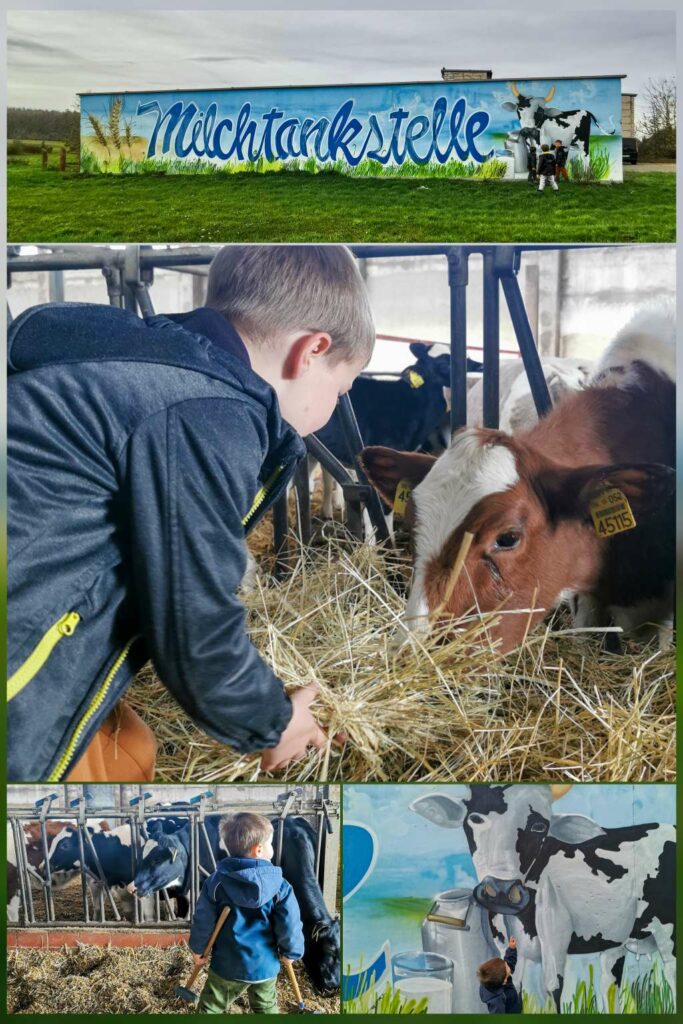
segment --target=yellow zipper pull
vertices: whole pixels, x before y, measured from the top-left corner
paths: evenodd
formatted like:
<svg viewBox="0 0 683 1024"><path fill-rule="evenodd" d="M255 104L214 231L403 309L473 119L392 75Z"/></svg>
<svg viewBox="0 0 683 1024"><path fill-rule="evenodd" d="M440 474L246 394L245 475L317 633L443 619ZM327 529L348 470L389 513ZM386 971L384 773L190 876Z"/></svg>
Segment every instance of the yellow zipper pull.
<svg viewBox="0 0 683 1024"><path fill-rule="evenodd" d="M80 615L76 612L69 612L61 619L57 625L58 630L62 636L71 636L74 632L80 620Z"/></svg>

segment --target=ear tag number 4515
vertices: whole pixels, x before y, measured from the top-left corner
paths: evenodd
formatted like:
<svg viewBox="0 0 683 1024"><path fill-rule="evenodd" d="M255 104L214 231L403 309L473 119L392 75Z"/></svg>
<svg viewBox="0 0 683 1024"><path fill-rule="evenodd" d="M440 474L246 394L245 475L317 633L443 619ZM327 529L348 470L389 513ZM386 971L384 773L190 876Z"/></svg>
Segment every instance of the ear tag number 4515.
<svg viewBox="0 0 683 1024"><path fill-rule="evenodd" d="M635 528L637 524L627 498L623 492L617 488L608 488L591 501L589 506L591 515L596 533L602 538L607 538Z"/></svg>

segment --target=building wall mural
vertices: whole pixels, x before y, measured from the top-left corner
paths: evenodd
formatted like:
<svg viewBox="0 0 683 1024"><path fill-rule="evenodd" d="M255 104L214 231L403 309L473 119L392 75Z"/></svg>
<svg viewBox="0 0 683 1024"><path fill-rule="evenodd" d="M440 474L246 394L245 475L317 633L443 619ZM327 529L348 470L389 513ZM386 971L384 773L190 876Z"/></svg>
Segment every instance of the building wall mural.
<svg viewBox="0 0 683 1024"><path fill-rule="evenodd" d="M138 173L145 170L190 173L284 170L335 171L362 176L527 177L527 146L561 139L569 150L569 176L622 181L621 128L621 79L581 79L413 83L407 84L269 88L81 95L81 167L88 172Z"/></svg>
<svg viewBox="0 0 683 1024"><path fill-rule="evenodd" d="M380 1012L396 1012L402 1002L426 1000L427 1012L483 1012L475 969L485 960L502 954L512 936L516 939L519 956L514 982L523 991L525 1012L673 1012L675 995L675 786L660 785L345 786L343 856L345 999L349 1012L368 1012L376 1003Z"/></svg>

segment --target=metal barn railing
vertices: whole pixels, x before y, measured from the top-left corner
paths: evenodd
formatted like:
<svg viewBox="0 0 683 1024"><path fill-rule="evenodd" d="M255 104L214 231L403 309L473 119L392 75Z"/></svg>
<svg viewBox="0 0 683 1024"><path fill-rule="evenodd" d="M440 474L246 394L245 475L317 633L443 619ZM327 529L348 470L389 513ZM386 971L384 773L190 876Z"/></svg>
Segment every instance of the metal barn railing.
<svg viewBox="0 0 683 1024"><path fill-rule="evenodd" d="M132 894L133 920L124 919L120 911L114 885L108 881L96 850L88 825L93 819L84 795L68 802L74 813L73 820L66 809L52 809L59 794L52 793L34 802L34 807L8 807L7 816L14 844L20 901L19 921L10 923L12 927L80 927L84 926L174 928L186 925L186 918L177 916L167 889L154 893L154 909L150 918L148 902L144 914L141 900L150 898ZM248 810L274 819L274 863L281 863L286 818L300 815L314 827L316 836L315 872L321 888L326 889L327 851L329 837L336 833L334 822L339 819L339 802L331 798L329 785L315 786L315 796L308 795L300 788L284 792L273 799L213 803L210 790L189 798L189 806L175 807L149 803L150 794L132 797L127 810L96 808L97 818L130 826L130 875L132 880L139 865L140 850L150 836L146 825L150 819L187 818L190 826L188 910L192 916L204 880L217 866L206 825L206 816ZM50 821L57 821L67 826L72 820L78 837L78 875L81 885L82 919L58 919L55 909L55 892L65 890L54 885L50 863L50 841L47 826ZM28 862L23 827L28 822L39 823L43 870L39 871ZM95 882L99 905L91 910L90 885ZM43 914L39 915L34 894L36 884L41 898ZM328 862L335 866L338 858L330 857ZM107 917L107 904L112 914ZM88 855L93 867L87 865Z"/></svg>
<svg viewBox="0 0 683 1024"><path fill-rule="evenodd" d="M451 400L450 422L451 432L467 425L467 296L470 256L483 257L483 419L485 427L499 427L500 293L505 299L537 412L541 417L549 411L552 403L517 277L524 252L593 247L588 245L545 246L539 245L394 245L371 244L349 246L358 259L404 258L414 256L441 256L446 260L450 298ZM145 245L127 245L121 249L76 244L23 256L17 246L8 248L8 285L14 274L38 270L50 272L50 301L64 301L63 273L70 270L100 269L105 279L110 304L146 316L155 314L151 294L155 269L169 269L181 272L208 266L218 248L204 245L179 246L161 251ZM365 507L378 542L391 540L381 500L365 476L358 457L364 445L350 397L346 394L339 399L338 410L346 447L353 454L356 479L313 434L305 439L308 451L342 488L346 513L346 526L353 537L364 539L363 511ZM277 557L277 570L283 572L290 565L288 500L285 492L273 508L274 547ZM298 505L298 535L302 546L310 543L312 532L308 470L305 462L299 467L294 482ZM8 323L11 317L8 303Z"/></svg>

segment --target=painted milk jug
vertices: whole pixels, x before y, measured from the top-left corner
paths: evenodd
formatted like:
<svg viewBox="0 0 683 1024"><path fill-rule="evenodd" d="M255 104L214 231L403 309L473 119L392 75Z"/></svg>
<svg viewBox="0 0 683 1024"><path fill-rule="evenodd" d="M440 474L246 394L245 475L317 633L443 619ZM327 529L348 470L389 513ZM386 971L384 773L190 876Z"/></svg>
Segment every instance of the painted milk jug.
<svg viewBox="0 0 683 1024"><path fill-rule="evenodd" d="M392 978L394 994L399 992L403 1000L414 1000L419 1004L423 999L427 999L426 1014L448 1014L452 1012L453 1000L453 963L449 957L440 954L418 950L413 950L396 954L392 959Z"/></svg>
<svg viewBox="0 0 683 1024"><path fill-rule="evenodd" d="M458 888L445 891L437 896L422 924L422 942L424 951L441 954L453 960L453 1013L483 1013L484 1009L479 997L479 982L476 975L477 967L486 960L500 955L491 937L487 914L475 901L471 889Z"/></svg>

